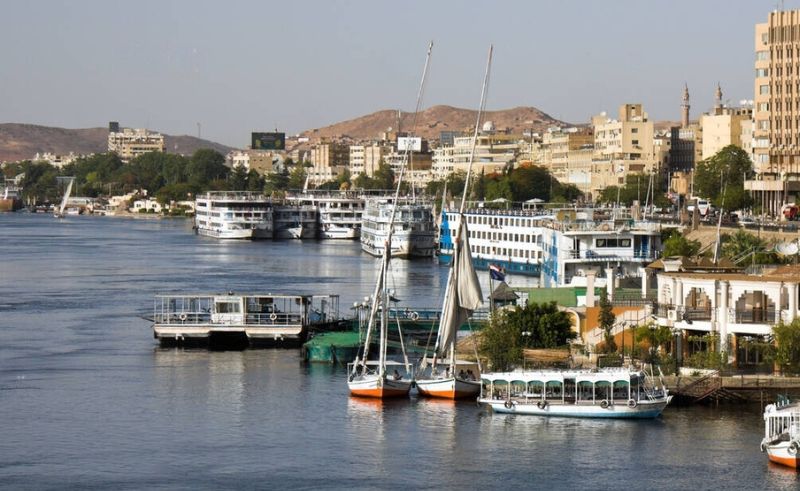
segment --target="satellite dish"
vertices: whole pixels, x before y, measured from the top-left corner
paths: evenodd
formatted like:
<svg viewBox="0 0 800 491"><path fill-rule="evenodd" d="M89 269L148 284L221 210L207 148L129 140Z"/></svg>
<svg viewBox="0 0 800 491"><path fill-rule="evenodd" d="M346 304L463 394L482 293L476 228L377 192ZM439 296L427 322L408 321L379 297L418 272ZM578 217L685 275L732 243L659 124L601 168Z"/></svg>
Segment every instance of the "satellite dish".
<svg viewBox="0 0 800 491"><path fill-rule="evenodd" d="M790 256L798 254L800 251L800 246L795 240L790 242L782 242L776 245L775 249L777 253L782 254L780 255Z"/></svg>

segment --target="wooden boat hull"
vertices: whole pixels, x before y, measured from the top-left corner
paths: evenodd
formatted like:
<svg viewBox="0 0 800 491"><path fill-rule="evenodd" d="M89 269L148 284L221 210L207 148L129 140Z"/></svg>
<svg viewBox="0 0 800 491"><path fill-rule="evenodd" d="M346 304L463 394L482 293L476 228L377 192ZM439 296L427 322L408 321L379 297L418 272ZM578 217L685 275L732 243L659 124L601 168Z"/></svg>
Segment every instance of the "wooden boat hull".
<svg viewBox="0 0 800 491"><path fill-rule="evenodd" d="M494 412L508 414L589 418L616 418L620 419L637 418L657 418L670 401L673 396L668 396L665 398L653 401L641 401L632 407L627 404L608 404L605 408L598 404L563 404L559 402L544 404L540 401L531 400L527 401L490 399L479 399L480 403L491 407Z"/></svg>
<svg viewBox="0 0 800 491"><path fill-rule="evenodd" d="M356 377L348 382L348 386L351 396L386 399L390 398L407 397L410 391L412 385L411 380L406 379L394 380L390 378L383 378L376 376L370 376L366 377Z"/></svg>
<svg viewBox="0 0 800 491"><path fill-rule="evenodd" d="M480 381L469 381L451 377L450 378L438 379L416 380L417 391L423 396L447 399L458 399L477 398L480 392L481 386Z"/></svg>
<svg viewBox="0 0 800 491"><path fill-rule="evenodd" d="M796 453L792 455L789 450L790 441L785 441L767 445L765 449L770 462L796 469L799 469L798 460L800 460L800 454Z"/></svg>

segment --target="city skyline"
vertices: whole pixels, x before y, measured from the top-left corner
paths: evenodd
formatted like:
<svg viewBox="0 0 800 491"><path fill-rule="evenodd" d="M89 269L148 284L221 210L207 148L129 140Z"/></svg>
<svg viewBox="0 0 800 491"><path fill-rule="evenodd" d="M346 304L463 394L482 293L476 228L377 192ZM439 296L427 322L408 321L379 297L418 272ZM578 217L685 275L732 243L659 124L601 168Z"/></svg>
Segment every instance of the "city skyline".
<svg viewBox="0 0 800 491"><path fill-rule="evenodd" d="M712 107L716 83L721 83L727 103L753 98L753 52L754 24L764 21L776 5L769 2L673 2L661 4L625 1L608 4L571 2L564 4L505 2L486 7L448 2L409 2L402 11L390 3L316 2L265 5L244 0L223 6L208 2L142 2L133 10L91 0L77 4L57 2L9 5L0 24L0 40L4 46L4 95L0 101L0 121L76 128L102 126L112 119L130 127L145 127L172 134L197 135L199 123L202 137L236 147L247 145L250 131L278 129L290 134L343 121L384 109L412 110L427 43L434 40L433 58L423 108L441 104L472 109L477 104L486 48L493 42L495 54L488 110L532 105L558 119L572 123L587 123L591 115L606 111L613 116L620 103L640 102L653 120L679 120L684 82L691 92L692 120ZM800 0L784 2L784 9L800 8Z"/></svg>

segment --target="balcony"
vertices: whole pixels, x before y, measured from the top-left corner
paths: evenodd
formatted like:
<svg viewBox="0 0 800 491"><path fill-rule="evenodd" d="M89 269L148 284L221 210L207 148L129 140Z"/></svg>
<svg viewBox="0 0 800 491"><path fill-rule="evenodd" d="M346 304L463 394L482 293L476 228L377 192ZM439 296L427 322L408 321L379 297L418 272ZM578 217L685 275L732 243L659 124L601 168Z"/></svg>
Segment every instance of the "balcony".
<svg viewBox="0 0 800 491"><path fill-rule="evenodd" d="M740 324L776 324L778 319L777 311L773 309L755 309L737 310L731 309L731 314L733 322Z"/></svg>

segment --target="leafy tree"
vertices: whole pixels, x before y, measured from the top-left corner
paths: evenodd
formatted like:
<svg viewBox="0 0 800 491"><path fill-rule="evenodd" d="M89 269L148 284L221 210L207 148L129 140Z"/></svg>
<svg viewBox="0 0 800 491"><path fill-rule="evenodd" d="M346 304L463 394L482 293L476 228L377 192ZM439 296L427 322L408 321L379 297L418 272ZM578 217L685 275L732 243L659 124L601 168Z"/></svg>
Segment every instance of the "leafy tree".
<svg viewBox="0 0 800 491"><path fill-rule="evenodd" d="M624 186L608 186L600 192L598 201L609 203L616 203L619 198L619 203L630 207L634 201L638 201L643 206L648 197L648 190L652 178L653 188L653 194L650 198L656 206L669 206L670 202L666 195L666 182L657 175L643 174L627 174Z"/></svg>
<svg viewBox="0 0 800 491"><path fill-rule="evenodd" d="M741 229L730 235L726 234L722 236L722 256L732 260L737 259L743 260L748 253L753 253L752 262L760 264L773 264L781 262L776 253L771 251L767 251L768 247L766 241L747 231Z"/></svg>
<svg viewBox="0 0 800 491"><path fill-rule="evenodd" d="M351 177L351 173L349 169L345 168L342 173L337 176L336 181L338 185L338 189L343 189L348 188L350 183Z"/></svg>
<svg viewBox="0 0 800 491"><path fill-rule="evenodd" d="M274 172L269 174L266 179L265 190L269 195L277 191L283 191L289 188L289 173L286 167L279 172Z"/></svg>
<svg viewBox="0 0 800 491"><path fill-rule="evenodd" d="M254 192L263 192L265 187L265 178L254 169L251 169L247 175L247 190Z"/></svg>
<svg viewBox="0 0 800 491"><path fill-rule="evenodd" d="M231 190L247 190L248 171L242 166L236 166L229 175L229 185Z"/></svg>
<svg viewBox="0 0 800 491"><path fill-rule="evenodd" d="M657 353L661 347L670 343L672 336L672 332L668 326L660 326L651 322L636 327L634 331L636 343L646 343L649 349L649 363L654 364L657 360Z"/></svg>
<svg viewBox="0 0 800 491"><path fill-rule="evenodd" d="M194 195L198 192L198 189L188 183L178 183L176 184L168 184L157 191L156 196L157 201L162 205L167 205L171 202L176 201L183 201L192 199Z"/></svg>
<svg viewBox="0 0 800 491"><path fill-rule="evenodd" d="M485 201L491 201L497 199L513 200L513 195L509 181L502 176L489 176L486 184Z"/></svg>
<svg viewBox="0 0 800 491"><path fill-rule="evenodd" d="M699 241L686 239L679 231L675 230L663 243L663 257L682 256L689 257L697 255L701 245Z"/></svg>
<svg viewBox="0 0 800 491"><path fill-rule="evenodd" d="M190 183L202 187L214 180L221 179L225 179L229 173L229 169L224 165L225 161L225 157L218 152L212 149L198 149L192 156L187 167L187 176Z"/></svg>
<svg viewBox="0 0 800 491"><path fill-rule="evenodd" d="M390 190L394 188L395 174L390 165L382 161L381 161L374 173L373 179L375 187L372 189L377 189Z"/></svg>
<svg viewBox="0 0 800 491"><path fill-rule="evenodd" d="M135 183L137 187L148 190L152 194L156 193L165 183L162 171L164 166L164 154L161 152L151 152L140 155L131 160L126 170L135 176Z"/></svg>
<svg viewBox="0 0 800 491"><path fill-rule="evenodd" d="M709 198L715 207L730 210L735 210L749 207L752 203L752 199L744 189L744 181L752 172L752 162L747 152L735 145L728 145L710 158L700 162L696 166L694 176L694 184L697 195Z"/></svg>
<svg viewBox="0 0 800 491"><path fill-rule="evenodd" d="M512 325L503 321L502 315L496 315L491 318L489 325L480 331L479 353L487 358L492 370L497 371L507 371L522 362L523 358L520 335Z"/></svg>
<svg viewBox="0 0 800 491"><path fill-rule="evenodd" d="M492 317L492 321L481 337L480 349L490 360L494 370L505 370L521 361L523 348L554 348L563 346L576 337L575 333L572 329L571 321L567 313L559 310L555 302L539 304L532 302L523 307L518 306L514 308L500 311Z"/></svg>
<svg viewBox="0 0 800 491"><path fill-rule="evenodd" d="M797 318L788 324L781 322L772 328L775 345L775 362L779 366L782 373L795 375L800 373L800 318Z"/></svg>
<svg viewBox="0 0 800 491"><path fill-rule="evenodd" d="M304 166L299 165L294 167L290 173L287 185L289 189L302 189L305 184L307 174Z"/></svg>
<svg viewBox="0 0 800 491"><path fill-rule="evenodd" d="M552 186L557 182L545 168L534 165L524 165L511 171L507 178L512 195L511 200L520 202L535 198L543 199L545 201L550 201Z"/></svg>
<svg viewBox="0 0 800 491"><path fill-rule="evenodd" d="M617 351L617 346L613 335L612 334L612 330L616 321L616 317L613 312L613 307L611 302L608 297L606 289L602 289L599 301L598 327L604 331L605 352L609 353L613 353ZM609 278L608 281L613 281L613 278Z"/></svg>

